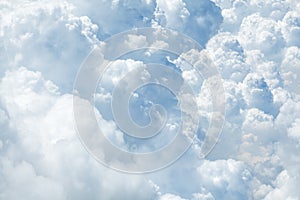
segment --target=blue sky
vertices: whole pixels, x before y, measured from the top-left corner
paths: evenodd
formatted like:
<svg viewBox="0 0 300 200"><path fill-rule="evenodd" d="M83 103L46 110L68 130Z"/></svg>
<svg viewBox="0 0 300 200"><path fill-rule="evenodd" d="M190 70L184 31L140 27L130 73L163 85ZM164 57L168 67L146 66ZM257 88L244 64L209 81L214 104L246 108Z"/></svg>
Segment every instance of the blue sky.
<svg viewBox="0 0 300 200"><path fill-rule="evenodd" d="M0 56L0 199L12 200L17 199L114 199L176 200L249 199L300 199L300 156L300 3L296 0L164 0L99 0L73 0L53 1L35 0L16 1L0 0L0 46L2 50ZM190 52L175 55L165 51L147 52L140 50L128 53L116 60L104 74L95 91L95 112L100 127L113 145L130 152L152 152L170 144L180 126L181 114L176 95L166 88L155 85L150 85L139 88L129 101L130 114L137 124L146 125L151 121L149 115L152 105L161 104L169 116L160 134L146 141L127 136L117 125L111 109L113 90L127 73L153 62L165 65L180 76L172 80L180 85L186 81L192 88L198 108L199 126L195 132L197 138L189 150L171 165L155 172L143 174L128 174L111 169L96 161L95 157L88 152L78 137L73 112L73 85L77 74L84 60L94 48L106 44L107 39L124 31L143 27L168 28L189 36L201 45L222 78L225 100L225 119L219 141L205 158L201 157L201 146L214 113L209 82L194 71L193 67L185 64L181 58L193 59L198 53ZM129 45L142 45L145 38L129 36ZM90 116L82 114L82 122L88 124ZM80 99L82 109L89 105ZM164 43L156 43L162 49L167 48ZM144 78L159 71L146 72Z"/></svg>

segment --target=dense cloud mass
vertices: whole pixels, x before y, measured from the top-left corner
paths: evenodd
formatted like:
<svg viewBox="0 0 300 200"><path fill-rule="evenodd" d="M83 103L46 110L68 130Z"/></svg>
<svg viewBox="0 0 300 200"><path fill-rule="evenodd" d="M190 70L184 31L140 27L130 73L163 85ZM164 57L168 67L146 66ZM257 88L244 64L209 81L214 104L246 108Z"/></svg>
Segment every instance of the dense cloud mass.
<svg viewBox="0 0 300 200"><path fill-rule="evenodd" d="M300 199L300 157L300 3L296 0L157 0L69 1L1 0L0 5L0 46L2 50L0 57L0 199L16 200L21 199L147 199L167 200L260 199ZM72 90L77 71L84 60L93 48L115 34L134 28L144 27L166 27L186 34L203 46L221 75L225 92L226 116L222 133L216 146L205 159L199 158L198 151L211 114L211 98L205 88L206 82L191 69L180 66L181 60L168 55L157 56L157 52L147 52L149 57L138 61L139 51L130 59L125 57L116 61L106 74L96 92L96 104L101 125L111 142L125 149L137 148L133 139L123 134L114 122L110 107L113 89L122 77L129 71L144 65L151 58L158 60L181 73L182 80L187 80L198 93L197 99L200 110L201 127L197 133L198 139L185 155L172 165L157 172L140 175L132 175L114 171L98 163L85 149L76 133L73 113ZM154 103L164 103L169 106L171 116L164 131L171 133L179 127L176 103L163 89L146 90L142 89L133 95L132 102L139 105L138 109L132 111L132 115L141 123L147 124L149 109ZM143 151L160 147L171 139L167 136L154 140ZM134 45L145 42L143 37L128 39L128 45ZM157 43L163 49L167 44Z"/></svg>

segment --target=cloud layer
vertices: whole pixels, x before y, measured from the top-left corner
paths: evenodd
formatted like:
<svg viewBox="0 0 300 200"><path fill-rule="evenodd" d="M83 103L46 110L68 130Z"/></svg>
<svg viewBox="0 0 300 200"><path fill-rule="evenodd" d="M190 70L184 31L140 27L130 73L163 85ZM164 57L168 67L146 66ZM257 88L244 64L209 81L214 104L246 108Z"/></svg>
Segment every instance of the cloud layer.
<svg viewBox="0 0 300 200"><path fill-rule="evenodd" d="M156 199L160 200L205 199L300 199L299 185L300 108L299 86L300 82L300 5L297 1L257 0L246 1L240 0L206 0L200 1L184 0L88 1L7 1L0 1L0 46L4 50L0 55L0 199ZM73 81L82 62L92 49L114 34L137 27L159 27L167 27L188 35L201 44L209 54L223 79L226 98L226 119L220 140L211 153L204 159L199 159L197 154L200 147L197 143L180 159L171 166L155 173L142 175L130 175L117 172L101 165L85 150L77 136L73 119L72 94ZM108 71L103 84L98 90L96 104L101 112L103 127L110 134L111 141L128 149L132 141L117 129L109 109L112 89L125 72L142 65L142 61L125 57L114 63L115 67ZM160 57L153 53L151 58L159 60L182 73L182 78L189 81L197 89L201 78L187 68L179 68L180 60L164 55ZM198 101L203 129L197 133L200 142L211 114L209 93L203 88L198 91ZM140 107L136 112L137 116L146 112L152 102L142 97L136 101ZM175 110L167 128L172 131L177 127ZM156 90L164 94L166 99L171 98L161 90ZM142 124L148 116L140 117ZM143 42L143 37L138 41L133 38L134 42Z"/></svg>

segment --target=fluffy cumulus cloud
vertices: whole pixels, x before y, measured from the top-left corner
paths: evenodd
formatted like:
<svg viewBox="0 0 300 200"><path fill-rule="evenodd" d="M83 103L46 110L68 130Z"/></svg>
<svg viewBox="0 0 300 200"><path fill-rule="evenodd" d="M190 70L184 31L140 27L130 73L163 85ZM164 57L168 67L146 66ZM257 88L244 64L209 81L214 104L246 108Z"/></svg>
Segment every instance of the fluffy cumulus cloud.
<svg viewBox="0 0 300 200"><path fill-rule="evenodd" d="M51 80L57 84L61 89L69 91L72 89L72 85L77 69L89 50L98 42L96 35L98 29L97 25L92 23L89 17L85 16L77 16L71 13L75 7L66 2L32 2L22 3L22 1L18 2L2 1L1 10L1 36L5 51L1 56L1 70L3 75L3 70L12 67L17 68L21 66L25 66L31 70L37 70L42 72L46 78Z"/></svg>
<svg viewBox="0 0 300 200"><path fill-rule="evenodd" d="M1 162L1 199L17 199L21 198L26 199L82 199L86 198L93 199L119 199L124 198L131 199L137 197L141 199L150 199L154 198L156 194L151 184L143 178L121 174L108 170L100 165L87 154L74 132L74 127L72 107L72 96L69 94L61 95L56 89L51 81L44 80L41 73L30 71L23 67L6 73L2 79L0 89L1 97L1 102L5 105L5 109L9 116L9 125L8 130L0 134L3 141L0 158ZM128 181L124 186L122 179ZM115 188L119 191L117 194ZM64 125L60 125L62 121Z"/></svg>
<svg viewBox="0 0 300 200"><path fill-rule="evenodd" d="M284 1L276 0L139 0L88 1L78 0L50 1L18 0L14 1L2 0L0 4L0 46L2 50L0 57L0 199L134 199L161 200L276 199L300 199L300 157L300 3L295 0ZM132 175L114 171L100 164L85 150L76 132L73 113L73 99L72 90L77 71L86 57L95 46L104 44L107 38L126 30L141 27L166 27L186 34L203 46L222 78L225 94L226 119L218 143L208 156L203 159L198 156L199 144L195 144L174 164L157 172L139 175ZM136 53L118 60L107 70L95 94L95 108L99 110L100 124L110 141L126 150L139 147L131 137L127 137L116 125L111 108L112 92L126 73L134 69L141 68L151 59L158 60L180 74L177 82L188 81L197 93L196 97L200 112L200 127L197 134L199 141L204 137L211 114L211 96L206 87L206 82L194 69L182 67L180 59L158 52ZM142 124L149 123L149 111L154 104L158 103L165 106L170 115L164 131L171 133L178 128L178 103L170 93L163 89L153 88L149 90L145 88L139 88L131 97L129 104L137 104L131 112L133 119ZM153 139L143 151L164 146L171 138L172 134ZM144 37L131 35L127 42L130 47L140 46L147 42ZM154 72L146 71L142 79L148 79ZM169 46L165 43L157 42L157 46L164 48ZM138 59L140 55L144 55L145 59ZM87 123L88 118L82 116Z"/></svg>

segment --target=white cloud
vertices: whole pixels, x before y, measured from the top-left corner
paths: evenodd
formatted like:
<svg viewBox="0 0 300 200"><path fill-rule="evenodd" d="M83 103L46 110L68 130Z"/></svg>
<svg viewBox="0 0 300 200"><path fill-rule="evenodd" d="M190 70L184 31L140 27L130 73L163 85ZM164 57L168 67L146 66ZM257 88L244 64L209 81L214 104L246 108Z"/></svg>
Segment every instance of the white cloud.
<svg viewBox="0 0 300 200"><path fill-rule="evenodd" d="M247 198L247 193L248 183L250 180L252 175L250 173L242 162L229 159L229 160L205 161L197 170L202 183L213 195L215 199L225 198L228 199L242 199Z"/></svg>
<svg viewBox="0 0 300 200"><path fill-rule="evenodd" d="M159 200L187 200L185 199L184 199L178 196L171 194L166 194L162 195L160 198L159 196Z"/></svg>
<svg viewBox="0 0 300 200"><path fill-rule="evenodd" d="M222 18L220 9L216 6L211 1L207 0L200 1L188 0L174 0L170 1L162 0L156 0L156 9L154 13L154 25L159 25L173 29L183 33L194 39L202 45L204 46L211 36L213 36L217 31L223 19Z"/></svg>
<svg viewBox="0 0 300 200"><path fill-rule="evenodd" d="M1 163L2 165L1 170L2 180L6 180L3 187L6 190L2 190L0 197L4 199L21 199L19 198L28 199L54 199L52 198L59 199L65 199L66 197L62 186L59 182L54 179L46 177L36 174L35 170L31 164L25 161L19 163L15 163L9 160L0 157Z"/></svg>
<svg viewBox="0 0 300 200"><path fill-rule="evenodd" d="M282 21L283 25L283 34L285 39L286 39L288 47L289 46L295 46L300 47L300 24L299 19L300 21L300 15L298 11L290 11L286 13Z"/></svg>
<svg viewBox="0 0 300 200"><path fill-rule="evenodd" d="M51 2L41 2L15 3L9 2L5 10L7 14L1 20L1 30L3 33L0 40L4 41L6 55L2 58L4 62L1 63L1 74L6 68L25 66L33 70L38 70L42 72L46 78L52 80L59 86L61 90L68 92L72 90L72 85L76 72L82 61L92 47L99 42L96 36L98 28L95 24L93 24L87 16L77 16L72 13L74 8L70 3L57 1Z"/></svg>
<svg viewBox="0 0 300 200"><path fill-rule="evenodd" d="M249 73L249 67L247 63L245 63L246 57L244 51L236 37L228 32L220 33L210 39L207 45L207 49L209 50L209 53L212 57L216 66L224 79L230 79L238 82L243 80L245 76Z"/></svg>
<svg viewBox="0 0 300 200"><path fill-rule="evenodd" d="M285 43L283 36L281 32L281 28L275 20L270 19L261 17L259 13L255 13L244 18L240 27L239 34L239 40L243 48L247 50L259 49L264 55L269 56L273 58L280 54L282 48L284 47Z"/></svg>
<svg viewBox="0 0 300 200"><path fill-rule="evenodd" d="M295 119L294 123L293 123L291 128L289 128L288 133L288 135L292 138L297 139L300 143L300 131L299 133L300 127L300 118L296 118L298 119Z"/></svg>
<svg viewBox="0 0 300 200"><path fill-rule="evenodd" d="M174 0L168 1L162 0L158 0L157 3L156 12L155 14L157 18L161 23L161 25L170 27L178 29L179 28L180 29L185 22L186 24L187 19L190 14L187 8L186 9L186 4L181 0Z"/></svg>
<svg viewBox="0 0 300 200"><path fill-rule="evenodd" d="M12 130L11 134L17 139L10 139L0 157L1 162L0 171L0 176L6 181L1 183L1 198L10 199L41 199L53 199L51 198L64 199L68 198L77 199L81 199L84 197L91 199L96 199L100 198L107 199L129 199L136 197L143 199L153 199L155 192L142 176L138 177L133 177L108 170L91 158L80 143L75 133L72 109L72 95L60 95L52 91L48 91L49 82L44 80L39 72L29 71L23 67L16 70L7 72L0 85L1 102L5 105L5 109L9 116L9 121ZM124 188L123 180L128 180L128 184ZM119 189L118 193L114 192ZM29 180L29 184L25 182ZM136 193L140 190L140 194Z"/></svg>
<svg viewBox="0 0 300 200"><path fill-rule="evenodd" d="M284 199L295 200L299 199L299 191L297 187L299 184L300 183L296 181L296 178L290 176L287 171L283 170L278 176L275 182L275 184L277 187L277 188L269 192L265 198L266 200L270 200L275 198L280 199Z"/></svg>
<svg viewBox="0 0 300 200"><path fill-rule="evenodd" d="M76 8L74 12L76 15L83 16L88 16L94 23L98 25L99 29L98 35L102 40L113 35L133 28L140 27L147 27L151 26L153 14L155 10L156 5L156 1L152 0L133 0L129 1L125 0L114 1L100 0L102 1L95 0L87 2L80 0L76 0L71 2Z"/></svg>
<svg viewBox="0 0 300 200"><path fill-rule="evenodd" d="M300 74L300 49L297 47L293 47L295 46L287 48L287 49L285 53L284 58L281 65L280 70L281 76L283 80L284 85L289 91L294 92L297 94L299 94Z"/></svg>
<svg viewBox="0 0 300 200"><path fill-rule="evenodd" d="M273 95L270 90L264 78L257 74L251 73L249 73L246 77L243 82L242 90L243 96L249 108L257 108L262 110L267 113L271 113L274 111L273 108Z"/></svg>
<svg viewBox="0 0 300 200"><path fill-rule="evenodd" d="M265 0L224 0L204 1L180 0L90 1L77 0L73 1L5 1L0 1L0 47L5 50L0 57L0 199L84 199L214 199L299 199L299 143L300 105L299 100L300 32L299 17L300 3L296 1ZM77 137L74 129L71 88L77 71L84 58L94 46L112 35L128 29L146 26L165 26L187 34L205 47L223 78L226 97L226 122L218 144L205 160L199 160L196 155L197 150L194 146L184 157L169 168L150 175L134 176L115 172L99 164L87 153ZM107 72L97 94L97 102L104 112L102 128L108 129L113 141L119 145L129 142L116 127L113 121L108 122L104 120L109 118L111 91L125 74L134 68L144 66L143 62L128 59L116 61ZM209 123L211 107L209 91L205 90L205 82L197 97L200 109L200 117L203 130ZM201 80L192 69L180 68L183 78L194 86ZM145 38L138 36L128 37L128 45L132 47L146 44ZM174 130L178 125L176 117L168 123L167 128ZM167 48L167 43L155 42L154 47ZM157 185L149 184L149 178Z"/></svg>

